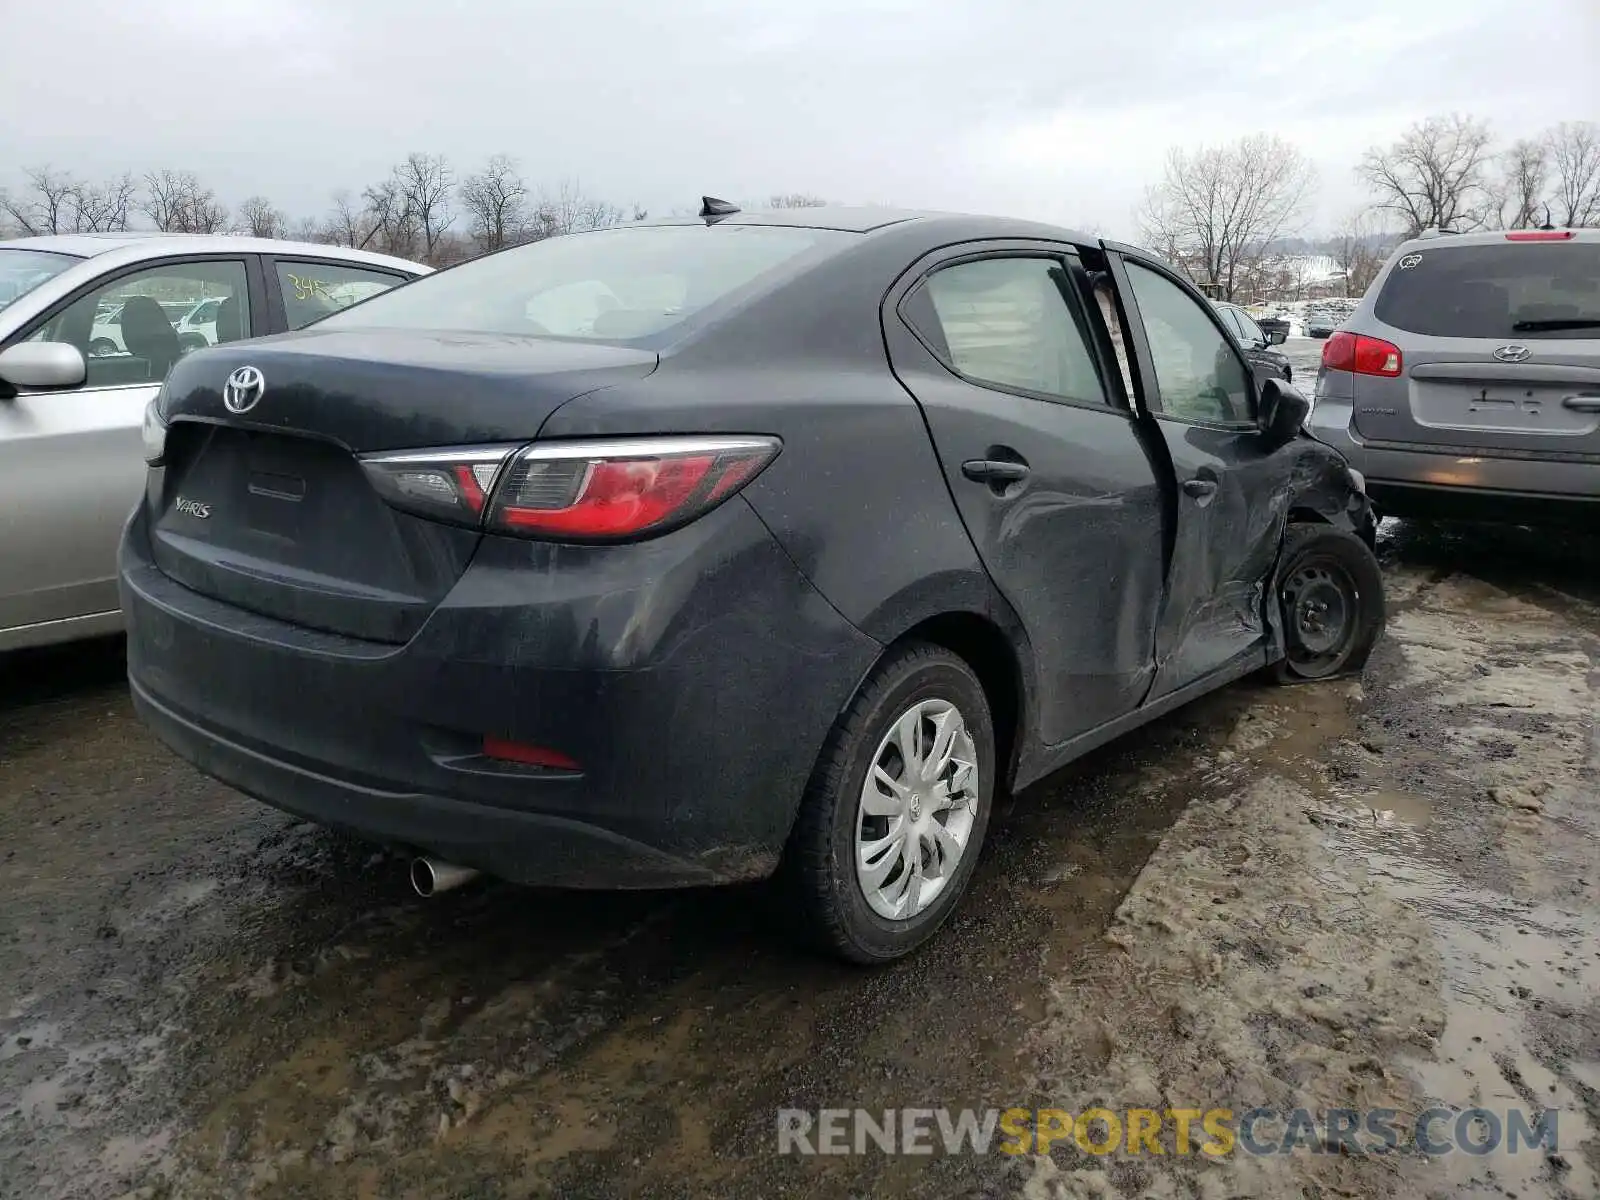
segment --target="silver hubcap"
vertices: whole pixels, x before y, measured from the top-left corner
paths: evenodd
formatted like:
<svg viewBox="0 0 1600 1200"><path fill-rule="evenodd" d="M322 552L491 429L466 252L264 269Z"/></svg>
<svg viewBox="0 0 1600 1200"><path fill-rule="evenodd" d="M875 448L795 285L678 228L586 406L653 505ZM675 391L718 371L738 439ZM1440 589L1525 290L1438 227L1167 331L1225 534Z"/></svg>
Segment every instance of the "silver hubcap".
<svg viewBox="0 0 1600 1200"><path fill-rule="evenodd" d="M859 802L856 849L856 876L870 908L888 920L907 920L919 914L937 899L952 878L970 839L977 810L980 777L974 744L959 710L946 700L932 699L917 702L894 722L876 750Z"/></svg>

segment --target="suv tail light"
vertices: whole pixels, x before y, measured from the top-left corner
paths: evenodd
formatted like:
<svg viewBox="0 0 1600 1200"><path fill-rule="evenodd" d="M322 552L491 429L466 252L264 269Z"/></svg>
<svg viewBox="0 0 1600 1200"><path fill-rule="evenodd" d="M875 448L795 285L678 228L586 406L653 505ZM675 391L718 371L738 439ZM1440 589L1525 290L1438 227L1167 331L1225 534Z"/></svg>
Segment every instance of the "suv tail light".
<svg viewBox="0 0 1600 1200"><path fill-rule="evenodd" d="M523 448L501 445L366 456L360 460L375 488L392 506L432 519L519 536L571 541L617 541L665 532L704 514L754 478L777 455L782 443L770 437L673 436L534 443Z"/></svg>
<svg viewBox="0 0 1600 1200"><path fill-rule="evenodd" d="M1519 242L1548 241L1561 241L1570 240L1576 237L1574 230L1523 230L1521 231L1510 231L1505 234L1505 240Z"/></svg>
<svg viewBox="0 0 1600 1200"><path fill-rule="evenodd" d="M1393 378L1402 374L1403 358L1399 347L1381 339L1339 330L1331 335L1323 347L1321 363L1324 369L1347 371L1357 374Z"/></svg>

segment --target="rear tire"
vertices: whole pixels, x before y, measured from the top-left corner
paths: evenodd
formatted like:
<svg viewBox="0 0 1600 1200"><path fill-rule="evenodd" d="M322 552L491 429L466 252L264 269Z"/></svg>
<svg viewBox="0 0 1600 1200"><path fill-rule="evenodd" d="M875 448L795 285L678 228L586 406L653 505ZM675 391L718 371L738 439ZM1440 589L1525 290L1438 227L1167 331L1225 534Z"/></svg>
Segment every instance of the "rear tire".
<svg viewBox="0 0 1600 1200"><path fill-rule="evenodd" d="M1282 683L1307 682L1360 673L1384 629L1386 616L1382 572L1374 553L1358 535L1325 524L1291 524L1285 536L1276 596L1285 638L1285 657L1275 666L1275 676Z"/></svg>
<svg viewBox="0 0 1600 1200"><path fill-rule="evenodd" d="M812 776L787 847L779 881L784 903L806 941L852 962L881 965L908 954L932 936L960 901L981 851L992 804L996 768L992 719L984 690L971 668L952 652L927 643L911 643L892 651L875 667L831 731Z"/></svg>

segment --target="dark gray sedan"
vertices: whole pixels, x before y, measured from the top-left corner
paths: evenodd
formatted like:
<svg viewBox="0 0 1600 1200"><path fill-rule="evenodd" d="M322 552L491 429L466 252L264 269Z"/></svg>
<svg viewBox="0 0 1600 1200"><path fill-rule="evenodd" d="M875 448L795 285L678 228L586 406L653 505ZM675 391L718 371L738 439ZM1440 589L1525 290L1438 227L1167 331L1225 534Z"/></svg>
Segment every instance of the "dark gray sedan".
<svg viewBox="0 0 1600 1200"><path fill-rule="evenodd" d="M981 849L995 798L1204 693L1262 669L1294 682L1359 671L1383 624L1384 603L1362 483L1337 452L1301 434L1307 401L1279 379L1259 380L1211 304L1171 269L1131 247L1024 221L869 209L743 214L708 200L701 218L567 236L481 258L393 290L298 333L182 358L146 419L147 490L120 550L132 690L139 713L179 754L268 804L414 850L413 883L430 894L485 872L526 883L592 888L680 886L777 877L786 912L823 947L861 962L892 960L928 938L958 903Z"/></svg>

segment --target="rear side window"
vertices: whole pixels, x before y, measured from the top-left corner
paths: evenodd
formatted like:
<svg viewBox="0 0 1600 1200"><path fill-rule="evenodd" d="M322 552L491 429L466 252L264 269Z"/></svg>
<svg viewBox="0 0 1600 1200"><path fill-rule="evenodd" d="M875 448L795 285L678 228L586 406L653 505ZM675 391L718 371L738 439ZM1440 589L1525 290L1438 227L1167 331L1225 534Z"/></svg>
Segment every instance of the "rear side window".
<svg viewBox="0 0 1600 1200"><path fill-rule="evenodd" d="M1569 242L1460 245L1439 244L1405 252L1389 273L1375 302L1375 316L1385 324L1420 335L1508 340L1579 338L1600 338L1600 242Z"/></svg>
<svg viewBox="0 0 1600 1200"><path fill-rule="evenodd" d="M328 318L327 326L427 329L552 336L602 341L629 341L662 335L776 271L858 242L858 235L825 229L720 224L628 227L556 237L475 259Z"/></svg>
<svg viewBox="0 0 1600 1200"><path fill-rule="evenodd" d="M991 258L958 264L936 271L924 285L947 350L942 355L959 374L975 382L1095 404L1107 404L1107 397L1083 331L1084 325L1076 294L1059 260L1040 257Z"/></svg>
<svg viewBox="0 0 1600 1200"><path fill-rule="evenodd" d="M289 329L300 329L314 321L406 282L404 276L366 268L305 261L277 260L276 271L284 302Z"/></svg>

